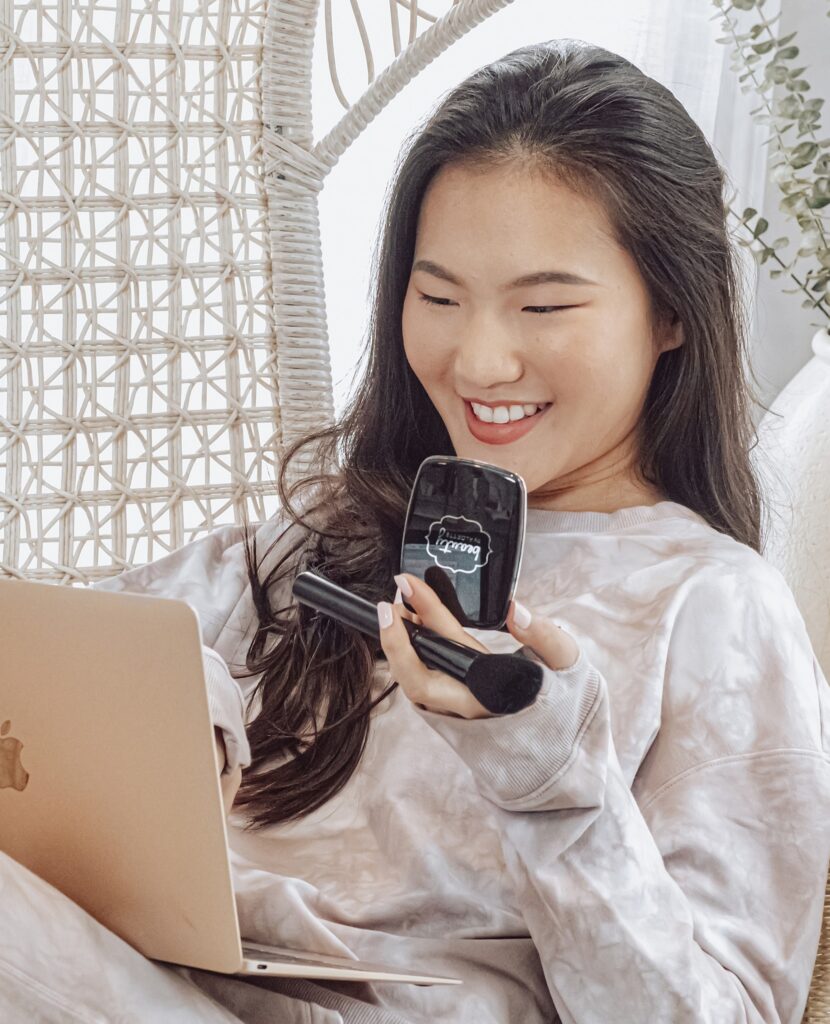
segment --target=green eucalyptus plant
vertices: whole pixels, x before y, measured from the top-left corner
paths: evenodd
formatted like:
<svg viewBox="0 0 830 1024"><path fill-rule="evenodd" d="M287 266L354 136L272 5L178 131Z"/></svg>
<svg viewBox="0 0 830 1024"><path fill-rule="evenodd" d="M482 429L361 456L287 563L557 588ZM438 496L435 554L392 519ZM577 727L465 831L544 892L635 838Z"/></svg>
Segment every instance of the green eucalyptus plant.
<svg viewBox="0 0 830 1024"><path fill-rule="evenodd" d="M784 194L778 207L799 224L801 244L793 258L781 258L781 251L790 243L787 237L777 238L770 244L762 237L769 228L769 222L753 208L746 208L740 218L730 207L729 212L751 238L738 242L749 248L758 264L771 260L779 265L769 270L773 278L787 273L799 287L783 291L790 293L802 290L806 295L801 307L819 309L829 322L814 325L830 330L830 247L824 210L830 203L830 138L819 139L822 98L807 99L805 95L811 88L802 75L807 68L788 66L799 55L799 48L793 44L796 32L777 38L773 28L781 13L767 20L763 11L765 0L712 0L722 15L721 27L727 34L716 41L732 45L731 66L734 71L744 71L739 77L744 94L753 88L764 102L751 113L758 123L769 124L771 131L766 143L773 146L772 178ZM739 32L734 12L754 12L755 22L748 31ZM795 273L796 264L808 258L810 265L802 280ZM783 85L785 94L775 98L774 93L777 85ZM795 127L795 137L784 138Z"/></svg>

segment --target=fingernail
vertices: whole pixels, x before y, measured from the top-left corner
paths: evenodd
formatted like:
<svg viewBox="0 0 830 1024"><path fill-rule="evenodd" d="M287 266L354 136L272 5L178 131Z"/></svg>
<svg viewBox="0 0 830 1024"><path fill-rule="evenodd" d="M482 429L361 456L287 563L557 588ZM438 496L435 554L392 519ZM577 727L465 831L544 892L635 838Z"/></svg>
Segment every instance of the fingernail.
<svg viewBox="0 0 830 1024"><path fill-rule="evenodd" d="M519 629L526 630L530 625L532 617L528 609L518 602L514 600L514 622Z"/></svg>
<svg viewBox="0 0 830 1024"><path fill-rule="evenodd" d="M377 603L378 620L381 628L387 628L393 624L393 614L391 605L388 602L382 601Z"/></svg>
<svg viewBox="0 0 830 1024"><path fill-rule="evenodd" d="M393 576L396 583L400 588L404 597L409 598L413 597L413 591L411 585L403 574Z"/></svg>
<svg viewBox="0 0 830 1024"><path fill-rule="evenodd" d="M403 600L400 587L398 587L396 591L395 597L392 604L402 604Z"/></svg>

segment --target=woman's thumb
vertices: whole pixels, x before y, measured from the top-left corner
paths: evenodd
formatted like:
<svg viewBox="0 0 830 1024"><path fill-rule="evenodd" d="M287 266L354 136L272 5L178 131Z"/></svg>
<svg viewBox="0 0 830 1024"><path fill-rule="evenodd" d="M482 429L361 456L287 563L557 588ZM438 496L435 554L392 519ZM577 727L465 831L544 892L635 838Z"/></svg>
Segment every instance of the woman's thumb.
<svg viewBox="0 0 830 1024"><path fill-rule="evenodd" d="M555 670L561 670L573 667L580 655L580 647L575 638L548 618L535 615L517 601L512 600L506 624L511 634L524 645L532 649L547 666Z"/></svg>

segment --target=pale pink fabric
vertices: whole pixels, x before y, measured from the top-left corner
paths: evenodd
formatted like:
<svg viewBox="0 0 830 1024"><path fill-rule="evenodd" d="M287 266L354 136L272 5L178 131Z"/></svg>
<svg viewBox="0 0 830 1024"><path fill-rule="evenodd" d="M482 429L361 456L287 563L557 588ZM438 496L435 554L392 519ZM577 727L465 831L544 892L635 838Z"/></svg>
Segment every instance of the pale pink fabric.
<svg viewBox="0 0 830 1024"><path fill-rule="evenodd" d="M609 513L529 511L526 549L516 597L535 614L550 617L579 640L580 660L565 672L546 670L543 691L532 706L513 716L471 721L419 711L398 688L374 710L366 753L342 793L301 821L249 833L240 814L230 816L232 859L243 936L256 940L445 972L464 978L463 988L363 985L346 990L415 1024L564 1024L798 1022L802 1015L817 947L830 846L830 695L791 592L780 574L751 549L717 532L683 505L666 502ZM248 696L256 679L234 681L222 665L241 670L256 623L245 572L241 527L224 527L164 558L98 585L99 589L146 592L187 600L200 616L213 719L224 728L232 766L249 758L237 685ZM210 995L245 1022L270 1021L266 993L236 979L211 977ZM90 992L73 989L66 997L99 999L83 944L73 952ZM509 633L474 632L494 652L519 648ZM257 529L260 554L285 525L277 518ZM298 533L293 525L267 560L272 563ZM376 686L389 683L387 665L377 664Z"/></svg>

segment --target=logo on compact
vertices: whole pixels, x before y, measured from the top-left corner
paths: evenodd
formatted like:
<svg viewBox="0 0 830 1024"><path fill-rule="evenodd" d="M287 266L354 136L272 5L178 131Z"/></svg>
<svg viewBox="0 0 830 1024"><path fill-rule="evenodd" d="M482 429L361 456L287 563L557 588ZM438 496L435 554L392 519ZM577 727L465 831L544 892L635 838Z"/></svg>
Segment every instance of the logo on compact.
<svg viewBox="0 0 830 1024"><path fill-rule="evenodd" d="M20 759L20 755L23 745L19 739L7 735L10 729L10 720L5 720L0 727L0 788L13 788L21 792L26 786L30 776L24 769Z"/></svg>
<svg viewBox="0 0 830 1024"><path fill-rule="evenodd" d="M426 537L428 555L442 568L455 573L472 573L487 564L492 550L489 534L483 530L481 524L462 516L444 516L441 520L432 522Z"/></svg>

